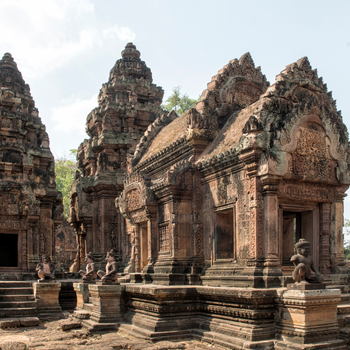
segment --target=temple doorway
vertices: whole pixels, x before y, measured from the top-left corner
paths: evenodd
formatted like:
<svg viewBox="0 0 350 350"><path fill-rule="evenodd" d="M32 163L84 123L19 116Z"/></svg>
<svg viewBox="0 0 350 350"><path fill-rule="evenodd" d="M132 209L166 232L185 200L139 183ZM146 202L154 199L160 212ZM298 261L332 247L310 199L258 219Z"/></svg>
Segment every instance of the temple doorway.
<svg viewBox="0 0 350 350"><path fill-rule="evenodd" d="M140 268L141 272L142 270L148 263L148 234L147 225L145 224L141 224L140 227Z"/></svg>
<svg viewBox="0 0 350 350"><path fill-rule="evenodd" d="M318 239L318 227L319 223L318 216L318 207L315 207L309 210L304 210L310 208L296 208L293 210L280 210L280 220L281 224L280 226L281 230L280 234L281 250L281 263L282 267L292 267L293 265L290 259L295 253L294 247L296 242L298 242L300 238L303 238L310 242L311 248L311 254L313 257L315 262L318 262L318 248L319 244Z"/></svg>
<svg viewBox="0 0 350 350"><path fill-rule="evenodd" d="M0 267L18 267L18 234L9 234L1 233L0 236Z"/></svg>
<svg viewBox="0 0 350 350"><path fill-rule="evenodd" d="M215 222L216 240L216 259L234 259L234 221L233 208L230 209L216 212Z"/></svg>

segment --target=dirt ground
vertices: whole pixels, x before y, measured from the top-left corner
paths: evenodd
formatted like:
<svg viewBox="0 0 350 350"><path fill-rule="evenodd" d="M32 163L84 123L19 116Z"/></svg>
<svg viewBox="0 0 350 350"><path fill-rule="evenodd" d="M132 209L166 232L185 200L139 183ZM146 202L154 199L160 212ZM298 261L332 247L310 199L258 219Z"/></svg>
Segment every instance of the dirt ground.
<svg viewBox="0 0 350 350"><path fill-rule="evenodd" d="M198 341L186 340L177 342L175 341L165 341L154 343L132 337L120 331L116 332L96 334L91 334L85 328L63 331L60 326L62 320L57 321L43 322L39 326L33 327L25 327L4 329L0 329L0 350L16 350L35 349L60 350L67 349L71 350L80 349L107 350L122 350L126 349L135 350L142 350L144 349L151 350L185 349L198 350L225 350L225 348L219 346Z"/></svg>

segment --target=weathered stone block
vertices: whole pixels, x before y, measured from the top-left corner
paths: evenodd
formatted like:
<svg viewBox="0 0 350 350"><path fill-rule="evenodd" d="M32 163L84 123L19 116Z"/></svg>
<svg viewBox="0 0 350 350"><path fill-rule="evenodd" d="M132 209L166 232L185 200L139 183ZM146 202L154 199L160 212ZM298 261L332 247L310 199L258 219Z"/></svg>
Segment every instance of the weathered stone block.
<svg viewBox="0 0 350 350"><path fill-rule="evenodd" d="M31 327L40 325L40 322L38 318L36 317L21 317L20 319L19 317L20 324L21 326L26 327Z"/></svg>
<svg viewBox="0 0 350 350"><path fill-rule="evenodd" d="M65 321L61 323L60 322L60 326L63 331L66 331L72 329L81 328L81 324L80 322L72 321Z"/></svg>
<svg viewBox="0 0 350 350"><path fill-rule="evenodd" d="M20 326L20 322L18 318L3 318L5 319L1 319L0 324L0 328L4 329L5 328L16 328Z"/></svg>

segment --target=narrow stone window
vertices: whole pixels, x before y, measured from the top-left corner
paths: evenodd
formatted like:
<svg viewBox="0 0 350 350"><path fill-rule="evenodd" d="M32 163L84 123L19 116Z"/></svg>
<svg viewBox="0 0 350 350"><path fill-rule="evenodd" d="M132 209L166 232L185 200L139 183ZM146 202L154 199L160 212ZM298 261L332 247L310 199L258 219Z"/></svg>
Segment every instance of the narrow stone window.
<svg viewBox="0 0 350 350"><path fill-rule="evenodd" d="M215 222L216 224L216 235L217 259L234 259L234 228L233 209L228 209L220 212L216 212L216 218Z"/></svg>

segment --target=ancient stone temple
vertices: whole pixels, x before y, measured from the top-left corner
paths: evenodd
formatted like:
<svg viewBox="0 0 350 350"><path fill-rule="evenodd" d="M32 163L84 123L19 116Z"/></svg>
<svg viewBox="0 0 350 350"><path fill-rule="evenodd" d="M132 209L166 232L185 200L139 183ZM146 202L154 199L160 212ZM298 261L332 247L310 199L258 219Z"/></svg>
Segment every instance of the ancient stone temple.
<svg viewBox="0 0 350 350"><path fill-rule="evenodd" d="M11 55L7 52L0 62L0 173L0 272L19 274L30 271L35 271L35 267L39 261L39 256L43 254L54 255L55 249L55 228L61 223L63 209L61 193L57 192L55 180L54 165L54 159L49 147L49 138L30 92L29 85L25 83Z"/></svg>
<svg viewBox="0 0 350 350"><path fill-rule="evenodd" d="M333 280L348 280L348 271L343 258L343 198L350 183L349 171L350 159L348 133L331 93L305 57L287 67L276 78L276 83L270 86L248 52L239 59L232 60L215 75L202 94L200 102L184 114L170 122L158 117L137 144L134 154L129 156L128 175L125 179L124 188L116 203L126 220L122 241L131 236L132 252L130 263L134 272L130 277L132 281L159 284L197 284L211 286L263 287L283 286L290 280L293 268L290 259L294 252L294 243L302 237L310 242L312 255L322 274Z"/></svg>
<svg viewBox="0 0 350 350"><path fill-rule="evenodd" d="M122 52L122 58L117 61L111 70L108 82L102 85L98 98L98 106L87 116L86 130L90 138L86 140L79 146L77 158L80 171L77 174L71 190L70 221L77 233L79 248L78 260L83 263L86 252L91 252L97 255L113 249L121 256L127 257L127 236L120 233L124 231L124 220L115 207L115 198L119 196L124 187L123 183L127 167L127 154L134 152L135 146L150 126L162 113L161 104L164 90L152 83L152 72L140 58L140 53L133 44L129 43Z"/></svg>

